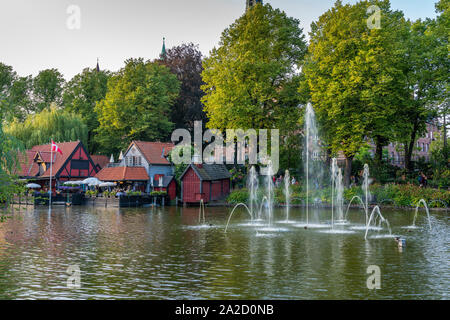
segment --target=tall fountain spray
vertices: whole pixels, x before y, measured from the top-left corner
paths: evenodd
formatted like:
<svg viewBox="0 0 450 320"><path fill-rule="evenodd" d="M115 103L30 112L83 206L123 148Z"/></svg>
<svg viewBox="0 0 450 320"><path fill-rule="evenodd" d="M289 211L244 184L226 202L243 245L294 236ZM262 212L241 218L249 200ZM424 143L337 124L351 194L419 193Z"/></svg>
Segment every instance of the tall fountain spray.
<svg viewBox="0 0 450 320"><path fill-rule="evenodd" d="M337 172L336 183L335 191L336 193L336 200L335 204L337 213L338 220L343 221L344 219L343 213L344 197L344 192L343 177L341 168L338 168Z"/></svg>
<svg viewBox="0 0 450 320"><path fill-rule="evenodd" d="M289 170L287 170L285 171L284 184L286 204L286 222L289 222L289 218L290 202L290 175Z"/></svg>
<svg viewBox="0 0 450 320"><path fill-rule="evenodd" d="M368 218L369 213L368 210L369 210L368 206L369 200L371 196L369 189L369 178L370 176L369 165L367 164L364 165L363 176L363 183L362 185L365 196L365 209L366 219L366 223L367 225L369 216Z"/></svg>
<svg viewBox="0 0 450 320"><path fill-rule="evenodd" d="M331 201L332 203L331 208L332 212L331 221L332 228L334 228L334 201L335 193L334 193L338 166L337 165L337 160L336 158L332 158L331 171Z"/></svg>
<svg viewBox="0 0 450 320"><path fill-rule="evenodd" d="M247 187L249 191L249 203L250 211L252 216L252 220L253 220L257 217L257 219L261 219L261 216L257 216L256 215L257 211L258 213L257 206L258 208L257 201L258 186L259 182L258 179L258 175L254 166L252 166L250 170L250 172L247 179Z"/></svg>
<svg viewBox="0 0 450 320"><path fill-rule="evenodd" d="M318 181L321 176L319 168L315 168L319 161L315 161L319 157L320 151L318 143L318 132L316 124L315 115L312 105L309 102L306 107L305 120L305 147L304 164L306 180L306 224L309 225L309 204L310 178L310 172L314 172L316 187L318 187ZM314 166L314 170L310 171L313 164Z"/></svg>
<svg viewBox="0 0 450 320"><path fill-rule="evenodd" d="M272 180L274 173L273 174L273 169L271 161L269 161L266 179L266 215L268 222L268 224L269 228L272 224L273 216L273 205L274 191L273 180Z"/></svg>

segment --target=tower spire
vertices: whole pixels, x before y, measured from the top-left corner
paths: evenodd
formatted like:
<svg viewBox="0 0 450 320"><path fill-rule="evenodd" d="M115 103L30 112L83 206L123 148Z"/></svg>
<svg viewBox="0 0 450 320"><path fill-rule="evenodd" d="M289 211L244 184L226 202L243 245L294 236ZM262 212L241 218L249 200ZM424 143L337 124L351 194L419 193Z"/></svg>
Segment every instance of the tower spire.
<svg viewBox="0 0 450 320"><path fill-rule="evenodd" d="M262 6L263 2L262 0L246 0L246 10L247 10L252 7L259 3L260 3Z"/></svg>
<svg viewBox="0 0 450 320"><path fill-rule="evenodd" d="M165 37L163 37L163 43L161 55L162 59L165 59L166 57L166 52L165 41Z"/></svg>
<svg viewBox="0 0 450 320"><path fill-rule="evenodd" d="M99 63L99 59L97 56L97 60L96 71L99 72L100 72Z"/></svg>

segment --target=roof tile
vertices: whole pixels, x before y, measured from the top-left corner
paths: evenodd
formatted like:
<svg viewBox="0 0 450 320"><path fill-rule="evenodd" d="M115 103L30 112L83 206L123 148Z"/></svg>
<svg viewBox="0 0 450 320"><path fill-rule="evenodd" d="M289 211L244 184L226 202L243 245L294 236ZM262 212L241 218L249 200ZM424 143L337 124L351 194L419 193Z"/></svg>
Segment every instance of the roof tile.
<svg viewBox="0 0 450 320"><path fill-rule="evenodd" d="M150 179L145 168L143 167L106 167L101 170L96 176L99 180L104 181L146 181Z"/></svg>

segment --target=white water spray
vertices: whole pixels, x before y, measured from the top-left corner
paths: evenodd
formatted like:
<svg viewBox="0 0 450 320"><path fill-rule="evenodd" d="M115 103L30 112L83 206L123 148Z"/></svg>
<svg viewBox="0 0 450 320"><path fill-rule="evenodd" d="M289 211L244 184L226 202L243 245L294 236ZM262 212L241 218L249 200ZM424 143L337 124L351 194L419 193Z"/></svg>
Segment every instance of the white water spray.
<svg viewBox="0 0 450 320"><path fill-rule="evenodd" d="M286 204L286 222L290 221L289 220L290 201L290 174L288 170L285 171L284 184Z"/></svg>
<svg viewBox="0 0 450 320"><path fill-rule="evenodd" d="M259 186L258 175L254 166L252 166L250 170L250 172L247 179L247 187L249 191L249 206L252 217L252 220L254 220L256 216L257 206L258 208L257 199L258 188ZM259 219L262 217L258 216L257 218Z"/></svg>

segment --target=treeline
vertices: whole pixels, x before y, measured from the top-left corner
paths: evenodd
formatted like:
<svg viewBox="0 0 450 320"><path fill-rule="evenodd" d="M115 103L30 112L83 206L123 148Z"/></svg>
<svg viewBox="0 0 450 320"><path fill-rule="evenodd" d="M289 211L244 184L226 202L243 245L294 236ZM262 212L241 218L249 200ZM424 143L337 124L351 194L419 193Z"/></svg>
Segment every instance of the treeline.
<svg viewBox="0 0 450 320"><path fill-rule="evenodd" d="M212 50L210 57L205 59L203 77L205 95L203 99L210 127L224 128L279 128L281 132L281 168L293 168L299 161L293 158L301 156L301 130L303 122L304 107L297 107L300 103L304 106L308 100L313 103L320 129L321 144L328 158L342 154L346 157L345 180L349 185L353 159L371 140L376 146L376 161L382 162L383 148L393 141L402 148L407 169L413 170L412 159L417 139L425 133L427 122L437 118L445 119L448 113L449 37L450 32L449 0L441 0L436 4L437 18L414 21L407 20L402 12L393 10L388 0L359 1L355 4L344 4L339 0L311 25L310 42L306 43L299 21L272 7L268 4L255 6L223 32L219 47ZM367 9L375 4L379 8L380 28L372 28L368 21L371 14ZM448 146L443 147L444 166L448 164Z"/></svg>
<svg viewBox="0 0 450 320"><path fill-rule="evenodd" d="M142 58L126 60L124 67L116 73L98 68L87 68L66 82L60 72L56 69L43 70L35 77L30 76L22 77L18 76L11 66L0 63L0 93L3 98L2 103L4 132L20 140L26 148L39 144L47 143L52 139L59 141L81 140L92 154L97 153L106 154L117 153L134 139L154 141L159 140L168 140L174 127L191 129L195 120L205 120L201 98L203 94L201 90L202 55L197 46L191 43L181 45L168 50L158 59L146 61Z"/></svg>

